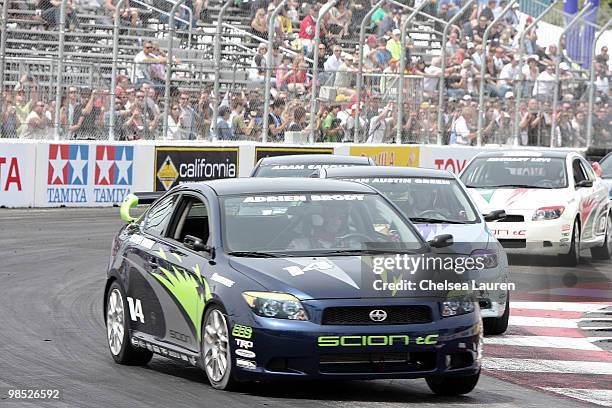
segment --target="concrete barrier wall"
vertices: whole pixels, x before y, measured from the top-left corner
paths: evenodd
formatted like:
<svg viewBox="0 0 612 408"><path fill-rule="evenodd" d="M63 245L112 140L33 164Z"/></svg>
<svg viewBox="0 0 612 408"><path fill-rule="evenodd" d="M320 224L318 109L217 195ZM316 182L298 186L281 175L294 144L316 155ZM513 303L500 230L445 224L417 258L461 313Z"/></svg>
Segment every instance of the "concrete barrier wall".
<svg viewBox="0 0 612 408"><path fill-rule="evenodd" d="M223 144L147 141L132 143L93 141L39 142L9 140L0 142L0 207L50 207L69 206L82 207L109 206L119 204L127 193L138 191L164 191L179 183L229 177L248 177L256 162L262 157L292 154L317 153L348 155L365 155L373 158L380 165L411 166L442 169L456 173L460 172L474 155L485 150L509 148L496 146L476 147L418 145L378 145L322 144L314 146L236 142Z"/></svg>

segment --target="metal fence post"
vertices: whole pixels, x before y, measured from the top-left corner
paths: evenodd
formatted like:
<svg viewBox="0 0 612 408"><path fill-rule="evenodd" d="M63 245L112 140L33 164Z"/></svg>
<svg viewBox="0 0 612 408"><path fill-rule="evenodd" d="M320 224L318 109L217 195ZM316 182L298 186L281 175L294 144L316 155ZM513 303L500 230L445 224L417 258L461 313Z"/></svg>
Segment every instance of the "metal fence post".
<svg viewBox="0 0 612 408"><path fill-rule="evenodd" d="M557 48L558 58L555 59L555 84L553 92L553 96L551 118L550 147L554 147L554 137L556 122L557 109L559 94L560 78L559 80L560 70L560 63L563 56L562 49L562 40L567 31L575 25L586 12L590 10L592 3L586 3L583 7L581 11L576 14L572 19L564 28L562 32L560 33Z"/></svg>
<svg viewBox="0 0 612 408"><path fill-rule="evenodd" d="M483 60L480 71L479 96L478 116L477 125L477 145L481 147L482 137L482 128L485 110L484 107L484 88L486 64L487 42L490 31L505 15L518 0L511 0L508 4L493 21L489 23L483 34L482 45L483 43Z"/></svg>
<svg viewBox="0 0 612 408"><path fill-rule="evenodd" d="M270 96L272 67L272 50L275 31L274 28L276 18L287 2L287 0L282 0L274 10L268 23L268 44L266 58L265 82L264 105L264 115L262 119L263 128L262 129L262 141L267 142L269 122Z"/></svg>
<svg viewBox="0 0 612 408"><path fill-rule="evenodd" d="M186 0L178 0L173 6L170 12L169 21L169 31L168 50L166 60L166 72L165 85L164 100L163 123L163 131L162 135L164 140L167 138L170 95L170 85L172 73L173 56L174 38L176 29L174 24L176 11Z"/></svg>
<svg viewBox="0 0 612 408"><path fill-rule="evenodd" d="M424 7L428 4L427 0L421 2L421 4L413 10L411 14L405 19L401 26L401 38L400 42L401 46L400 60L399 81L397 100L397 108L398 110L396 128L397 126L396 139L396 144L401 144L401 140L403 121L403 115L404 111L403 107L404 99L403 97L404 93L404 80L406 65L406 32L408 25Z"/></svg>
<svg viewBox="0 0 612 408"><path fill-rule="evenodd" d="M65 39L65 31L66 9L67 0L62 0L60 7L60 20L59 33L58 56L58 65L56 91L56 104L54 116L54 140L60 140L61 127L60 118L63 82L64 57Z"/></svg>
<svg viewBox="0 0 612 408"><path fill-rule="evenodd" d="M469 0L448 22L445 26L443 32L441 54L440 56L441 60L441 74L438 85L438 91L439 95L438 102L437 131L437 144L442 145L442 137L444 133L443 115L444 93L444 88L446 64L446 45L449 29L454 25L457 20L463 16L466 11L470 9L476 0Z"/></svg>
<svg viewBox="0 0 612 408"><path fill-rule="evenodd" d="M386 0L381 0L373 6L365 15L361 23L360 29L359 46L361 50L359 53L358 70L358 74L356 79L357 97L357 101L354 132L354 143L359 143L359 136L361 113L361 102L363 82L363 67L364 61L363 48L365 40L365 28L367 23L374 12L384 4Z"/></svg>
<svg viewBox="0 0 612 408"><path fill-rule="evenodd" d="M118 65L119 41L120 10L126 0L119 0L115 7L113 27L113 45L111 86L110 93L111 97L109 111L109 136L108 134L109 141L113 141L115 137L115 123L116 109L115 105L116 101L116 88Z"/></svg>
<svg viewBox="0 0 612 408"><path fill-rule="evenodd" d="M227 0L220 10L217 20L217 23L214 47L214 59L215 63L214 70L214 86L213 90L215 107L214 105L211 127L211 138L214 142L217 138L217 121L220 102L220 75L221 53L222 20L227 9L233 2L233 0Z"/></svg>
<svg viewBox="0 0 612 408"><path fill-rule="evenodd" d="M317 92L318 74L319 52L318 48L320 41L320 25L323 18L336 4L338 0L331 0L322 6L318 15L315 28L315 35L313 47L313 77L311 85L310 110L309 125L310 132L309 133L309 143L314 143L315 130L316 100Z"/></svg>
<svg viewBox="0 0 612 408"><path fill-rule="evenodd" d="M4 84L6 56L7 27L8 10L8 6L9 0L4 0L2 8L2 15L0 16L2 19L1 28L0 51L0 120L3 120L3 112L5 97L5 88ZM0 137L2 136L0 133Z"/></svg>
<svg viewBox="0 0 612 408"><path fill-rule="evenodd" d="M587 147L591 145L592 139L592 126L594 105L595 95L595 67L596 45L601 36L609 29L612 24L612 20L609 20L600 30L599 34L595 38L592 44L592 50L591 57L592 61L590 65L589 84L589 88L587 118L587 136L586 143Z"/></svg>
<svg viewBox="0 0 612 408"><path fill-rule="evenodd" d="M515 118L513 126L512 138L516 141L518 141L520 116L519 108L522 95L523 83L525 78L522 71L524 64L523 58L525 38L528 32L532 30L551 10L555 8L560 0L554 0L544 11L537 16L534 20L521 34L519 38L519 49L518 51L519 63L518 67L519 71L519 85L516 90L515 103Z"/></svg>

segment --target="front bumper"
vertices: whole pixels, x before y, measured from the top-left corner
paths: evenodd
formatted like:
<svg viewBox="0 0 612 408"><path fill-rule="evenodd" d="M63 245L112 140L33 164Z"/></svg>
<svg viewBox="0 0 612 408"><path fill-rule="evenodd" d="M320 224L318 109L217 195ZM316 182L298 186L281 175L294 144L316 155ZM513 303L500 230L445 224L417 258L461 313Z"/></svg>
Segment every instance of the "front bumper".
<svg viewBox="0 0 612 408"><path fill-rule="evenodd" d="M232 357L235 368L235 379L243 381L269 379L359 379L418 378L439 375L470 375L479 371L482 346L482 326L479 312L440 319L437 310L431 323L419 324L389 325L372 324L368 325L324 325L316 323L316 318L309 321L294 321L264 318L253 315L247 318L232 322L232 326L252 327L250 339L232 336ZM329 301L309 301L303 303L309 311L323 310L326 306L339 306L335 299L333 304ZM398 299L384 299L386 304L397 304ZM345 306L365 303L346 300ZM380 301L375 307L384 307ZM252 353L243 353L244 348ZM245 354L251 358L242 358ZM367 304L372 305L370 298Z"/></svg>
<svg viewBox="0 0 612 408"><path fill-rule="evenodd" d="M523 216L525 221L519 222L489 222L487 225L493 234L501 243L507 253L514 254L547 255L567 254L570 250L570 244L572 233L573 221L564 217L552 220L532 221L533 212L526 211L524 212L512 212L507 215L517 217Z"/></svg>

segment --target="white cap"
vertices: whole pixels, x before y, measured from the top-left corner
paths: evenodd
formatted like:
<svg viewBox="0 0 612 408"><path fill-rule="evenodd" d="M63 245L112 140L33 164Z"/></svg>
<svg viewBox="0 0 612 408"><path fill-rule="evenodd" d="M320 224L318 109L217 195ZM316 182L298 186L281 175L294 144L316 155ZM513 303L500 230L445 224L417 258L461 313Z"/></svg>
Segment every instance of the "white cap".
<svg viewBox="0 0 612 408"><path fill-rule="evenodd" d="M473 99L472 98L471 95L467 94L465 95L461 98L465 101L469 101Z"/></svg>
<svg viewBox="0 0 612 408"><path fill-rule="evenodd" d="M392 32L393 35L401 35L401 31L398 29L394 29Z"/></svg>
<svg viewBox="0 0 612 408"><path fill-rule="evenodd" d="M559 68L562 70L568 70L570 69L569 65L565 62L563 62L559 64Z"/></svg>
<svg viewBox="0 0 612 408"><path fill-rule="evenodd" d="M472 42L468 42L467 45L467 49L475 48L474 47L474 43Z"/></svg>
<svg viewBox="0 0 612 408"><path fill-rule="evenodd" d="M504 96L506 99L511 98L515 97L514 96L513 92L511 91L507 91Z"/></svg>

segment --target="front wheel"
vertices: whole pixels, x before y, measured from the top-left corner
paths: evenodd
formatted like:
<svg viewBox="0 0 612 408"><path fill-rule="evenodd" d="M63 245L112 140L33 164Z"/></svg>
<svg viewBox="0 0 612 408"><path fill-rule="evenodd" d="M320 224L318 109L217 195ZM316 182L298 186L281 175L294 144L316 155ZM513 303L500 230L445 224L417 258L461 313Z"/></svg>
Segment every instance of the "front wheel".
<svg viewBox="0 0 612 408"><path fill-rule="evenodd" d="M152 359L153 353L146 349L136 348L131 345L129 340L128 325L126 319L126 297L124 291L117 282L113 282L110 287L108 292L106 304L106 316L107 340L111 354L116 363L127 365L145 365Z"/></svg>
<svg viewBox="0 0 612 408"><path fill-rule="evenodd" d="M580 260L580 237L581 235L580 230L580 226L577 219L575 220L573 225L572 236L570 244L570 250L568 254L564 254L559 257L560 262L560 266L568 266L573 267L578 265Z"/></svg>
<svg viewBox="0 0 612 408"><path fill-rule="evenodd" d="M222 308L216 305L212 305L206 312L204 319L202 334L201 350L203 367L210 382L213 388L224 390L228 390L235 387L236 383L233 377L233 369L230 342L229 330L225 314Z"/></svg>
<svg viewBox="0 0 612 408"><path fill-rule="evenodd" d="M612 216L608 216L607 221L606 230L606 234L604 242L602 246L600 247L591 248L591 254L593 259L602 260L609 260L612 256Z"/></svg>
<svg viewBox="0 0 612 408"><path fill-rule="evenodd" d="M478 373L467 376L453 376L431 377L426 378L426 381L431 391L438 395L449 396L456 396L470 393L474 389L478 382L480 374L480 370Z"/></svg>
<svg viewBox="0 0 612 408"><path fill-rule="evenodd" d="M503 334L507 330L509 322L510 308L510 296L508 292L507 296L506 307L504 313L501 317L494 318L483 318L484 334L487 335L498 335Z"/></svg>

